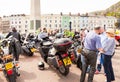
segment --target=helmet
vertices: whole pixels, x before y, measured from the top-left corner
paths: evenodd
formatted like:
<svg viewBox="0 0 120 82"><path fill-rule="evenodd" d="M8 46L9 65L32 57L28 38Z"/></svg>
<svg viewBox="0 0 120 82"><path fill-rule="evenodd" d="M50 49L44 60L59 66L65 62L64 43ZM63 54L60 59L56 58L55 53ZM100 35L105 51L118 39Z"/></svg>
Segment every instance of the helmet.
<svg viewBox="0 0 120 82"><path fill-rule="evenodd" d="M44 66L45 67L43 62L39 62L38 64L38 68L41 70L44 70Z"/></svg>
<svg viewBox="0 0 120 82"><path fill-rule="evenodd" d="M29 36L29 38L34 38L34 34L32 33L30 33Z"/></svg>
<svg viewBox="0 0 120 82"><path fill-rule="evenodd" d="M62 33L58 33L54 36L57 38L62 38L63 36L63 34Z"/></svg>

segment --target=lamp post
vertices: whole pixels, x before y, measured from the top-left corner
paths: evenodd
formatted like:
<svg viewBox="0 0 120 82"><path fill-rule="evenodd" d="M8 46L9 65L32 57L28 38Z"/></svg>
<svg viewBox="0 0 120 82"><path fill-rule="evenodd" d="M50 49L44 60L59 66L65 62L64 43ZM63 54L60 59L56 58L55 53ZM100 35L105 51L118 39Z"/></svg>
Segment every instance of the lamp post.
<svg viewBox="0 0 120 82"><path fill-rule="evenodd" d="M70 20L69 25L69 29L71 32L72 28L72 22Z"/></svg>

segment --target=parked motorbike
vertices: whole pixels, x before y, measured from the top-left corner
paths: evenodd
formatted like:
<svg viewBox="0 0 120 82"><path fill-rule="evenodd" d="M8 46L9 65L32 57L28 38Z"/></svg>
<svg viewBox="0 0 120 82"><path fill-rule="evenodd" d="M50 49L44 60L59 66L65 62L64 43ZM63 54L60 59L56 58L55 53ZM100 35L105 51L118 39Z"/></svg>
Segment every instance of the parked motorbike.
<svg viewBox="0 0 120 82"><path fill-rule="evenodd" d="M35 42L30 42L32 43L26 42L24 42L22 46L23 52L23 54L25 54L29 56L33 56L35 51L36 51L36 48L34 46Z"/></svg>
<svg viewBox="0 0 120 82"><path fill-rule="evenodd" d="M73 54L74 58L74 60L72 62L77 65L77 67L81 69L82 64L81 61L81 51L83 46L82 45L80 40L80 36L78 35L76 35L72 38L73 42L71 49L69 49L69 53L72 54Z"/></svg>
<svg viewBox="0 0 120 82"><path fill-rule="evenodd" d="M33 56L35 51L37 50L35 47L35 41L34 36L30 37L31 36L28 37L24 40L22 41L24 41L22 45L23 54L25 54L29 56Z"/></svg>
<svg viewBox="0 0 120 82"><path fill-rule="evenodd" d="M52 43L50 40L46 39L42 40L40 44L40 48L39 50L42 57L47 64L51 67L53 67L57 69L57 71L58 69L60 73L65 76L68 75L69 71L69 67L71 66L73 58L72 57L68 52L68 50L71 46L72 45L72 41L70 39L66 38L59 38L61 39L57 39ZM42 66L44 66L43 63Z"/></svg>
<svg viewBox="0 0 120 82"><path fill-rule="evenodd" d="M16 82L17 77L21 75L20 74L18 70L19 69L18 62L15 61L15 58L12 53L10 55L9 51L10 52L9 46L10 48L10 43L12 43L8 40L3 40L1 44L0 45L0 56L2 67L1 67L5 77L6 77L7 81L10 82Z"/></svg>

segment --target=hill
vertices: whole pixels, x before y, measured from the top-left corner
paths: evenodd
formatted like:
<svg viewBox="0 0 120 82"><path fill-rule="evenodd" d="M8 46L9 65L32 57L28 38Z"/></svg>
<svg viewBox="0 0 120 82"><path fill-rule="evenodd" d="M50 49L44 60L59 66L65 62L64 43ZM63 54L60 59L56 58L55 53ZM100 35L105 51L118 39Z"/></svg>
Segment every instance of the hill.
<svg viewBox="0 0 120 82"><path fill-rule="evenodd" d="M91 14L100 15L113 16L120 18L120 1L118 2L115 4L114 4L105 10L97 11L89 13Z"/></svg>

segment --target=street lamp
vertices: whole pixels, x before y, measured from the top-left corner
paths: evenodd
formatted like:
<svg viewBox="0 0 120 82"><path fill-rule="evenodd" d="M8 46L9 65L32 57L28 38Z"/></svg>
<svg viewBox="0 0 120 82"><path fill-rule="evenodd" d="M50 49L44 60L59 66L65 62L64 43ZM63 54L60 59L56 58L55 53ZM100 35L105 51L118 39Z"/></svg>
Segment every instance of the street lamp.
<svg viewBox="0 0 120 82"><path fill-rule="evenodd" d="M72 22L70 20L69 25L69 29L71 32L72 28Z"/></svg>

